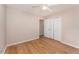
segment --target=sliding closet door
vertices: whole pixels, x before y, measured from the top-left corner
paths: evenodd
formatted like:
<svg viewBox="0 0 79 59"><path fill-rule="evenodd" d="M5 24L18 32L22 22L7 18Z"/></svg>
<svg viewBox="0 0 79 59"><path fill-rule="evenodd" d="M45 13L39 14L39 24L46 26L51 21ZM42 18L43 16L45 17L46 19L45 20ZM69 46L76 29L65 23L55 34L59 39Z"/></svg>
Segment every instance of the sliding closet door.
<svg viewBox="0 0 79 59"><path fill-rule="evenodd" d="M54 21L54 39L60 41L61 41L61 27L62 19L60 18L55 18Z"/></svg>

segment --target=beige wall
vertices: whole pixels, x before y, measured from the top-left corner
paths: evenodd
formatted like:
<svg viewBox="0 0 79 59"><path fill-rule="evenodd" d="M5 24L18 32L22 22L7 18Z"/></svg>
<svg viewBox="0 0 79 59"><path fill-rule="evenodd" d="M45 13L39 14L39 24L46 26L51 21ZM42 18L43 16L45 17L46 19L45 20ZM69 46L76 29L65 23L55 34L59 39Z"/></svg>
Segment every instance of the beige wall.
<svg viewBox="0 0 79 59"><path fill-rule="evenodd" d="M5 12L4 14L5 10L4 5L0 5L0 53L2 53L4 49L6 41L5 43L5 14L4 16Z"/></svg>
<svg viewBox="0 0 79 59"><path fill-rule="evenodd" d="M72 46L79 48L79 7L73 7L75 8L71 8L63 11L55 14L50 17L61 17L62 19L62 42L63 42Z"/></svg>
<svg viewBox="0 0 79 59"><path fill-rule="evenodd" d="M37 17L26 13L18 10L16 9L7 8L7 44L12 44L24 41L28 41L32 39L35 39L39 37L39 21Z"/></svg>

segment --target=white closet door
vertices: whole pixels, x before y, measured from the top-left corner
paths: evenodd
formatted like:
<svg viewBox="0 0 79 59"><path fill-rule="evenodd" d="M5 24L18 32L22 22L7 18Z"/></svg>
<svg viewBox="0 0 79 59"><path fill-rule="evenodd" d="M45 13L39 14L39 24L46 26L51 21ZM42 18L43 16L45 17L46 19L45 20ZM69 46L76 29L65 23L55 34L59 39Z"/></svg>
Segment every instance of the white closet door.
<svg viewBox="0 0 79 59"><path fill-rule="evenodd" d="M52 19L53 20L49 20L50 24L49 26L50 28L50 38L54 39L54 20Z"/></svg>
<svg viewBox="0 0 79 59"><path fill-rule="evenodd" d="M53 36L54 33L53 32L53 20L49 19L47 20L45 20L44 23L44 36L49 38L53 38L51 39L55 38Z"/></svg>
<svg viewBox="0 0 79 59"><path fill-rule="evenodd" d="M51 19L45 20L44 23L44 36L47 37L60 41L61 41L61 19L59 18L53 18Z"/></svg>
<svg viewBox="0 0 79 59"><path fill-rule="evenodd" d="M60 41L61 41L61 18L58 18L54 19L54 39Z"/></svg>
<svg viewBox="0 0 79 59"><path fill-rule="evenodd" d="M44 20L44 36L46 37L50 37L51 33L50 35L50 24L49 20Z"/></svg>

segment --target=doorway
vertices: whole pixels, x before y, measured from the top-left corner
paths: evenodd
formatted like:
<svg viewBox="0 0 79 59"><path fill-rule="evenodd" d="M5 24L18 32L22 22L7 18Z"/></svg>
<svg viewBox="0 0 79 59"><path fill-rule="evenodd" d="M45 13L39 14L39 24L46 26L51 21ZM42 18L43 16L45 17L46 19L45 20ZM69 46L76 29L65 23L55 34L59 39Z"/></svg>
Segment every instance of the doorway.
<svg viewBox="0 0 79 59"><path fill-rule="evenodd" d="M39 32L40 36L44 36L44 20L40 20L39 25L39 29L40 31Z"/></svg>

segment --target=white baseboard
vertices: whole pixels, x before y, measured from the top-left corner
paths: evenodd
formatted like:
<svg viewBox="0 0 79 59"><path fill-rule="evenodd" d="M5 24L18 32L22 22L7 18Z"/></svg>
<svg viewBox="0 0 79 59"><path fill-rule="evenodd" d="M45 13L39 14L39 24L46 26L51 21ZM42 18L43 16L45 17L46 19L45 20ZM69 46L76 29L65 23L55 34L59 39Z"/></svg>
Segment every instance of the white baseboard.
<svg viewBox="0 0 79 59"><path fill-rule="evenodd" d="M26 42L38 39L40 37L35 37L37 38L34 38L22 41L14 43L8 44L5 46L10 46L15 45Z"/></svg>
<svg viewBox="0 0 79 59"><path fill-rule="evenodd" d="M71 46L72 47L79 49L79 46L68 43L60 40L56 40L56 41L58 41L64 44L63 44ZM49 37L47 37L48 39ZM51 39L52 39L52 38ZM55 39L54 39L55 40Z"/></svg>
<svg viewBox="0 0 79 59"><path fill-rule="evenodd" d="M79 47L75 45L73 45L69 43L63 41L59 41L62 43L73 47L79 49Z"/></svg>
<svg viewBox="0 0 79 59"><path fill-rule="evenodd" d="M7 44L4 49L2 53L3 54L4 54L8 46L16 45L22 43L34 40L39 39L39 37L37 37L35 38L23 41L10 44Z"/></svg>

